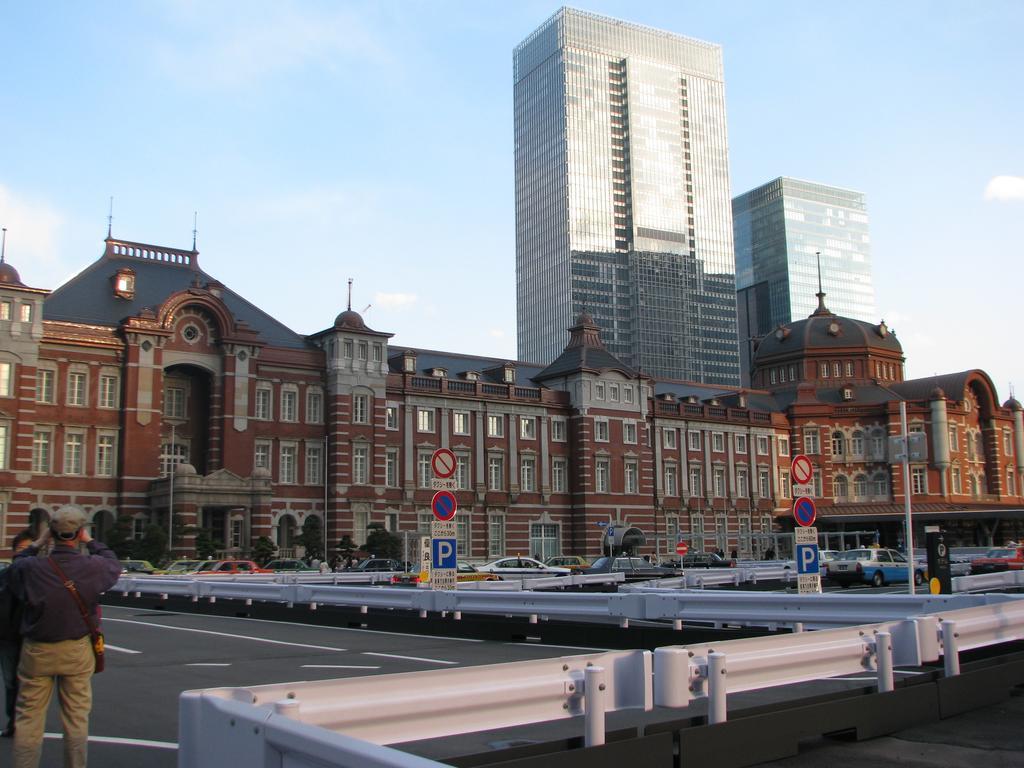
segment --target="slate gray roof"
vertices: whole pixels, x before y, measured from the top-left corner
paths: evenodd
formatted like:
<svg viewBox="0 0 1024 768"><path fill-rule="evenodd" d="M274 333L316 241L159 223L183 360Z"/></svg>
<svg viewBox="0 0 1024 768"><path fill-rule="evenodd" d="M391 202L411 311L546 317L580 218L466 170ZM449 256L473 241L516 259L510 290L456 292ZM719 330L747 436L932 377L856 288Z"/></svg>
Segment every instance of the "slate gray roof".
<svg viewBox="0 0 1024 768"><path fill-rule="evenodd" d="M771 332L761 340L756 351L754 365L759 361L784 355L788 357L799 354L808 349L834 349L852 347L864 347L902 354L902 347L895 335L886 328L883 336L882 324L874 324L850 318L837 316L827 310L823 313L819 311L806 319L794 322L783 326L788 333ZM834 322L839 325L839 333L835 335L829 333L829 326Z"/></svg>
<svg viewBox="0 0 1024 768"><path fill-rule="evenodd" d="M564 351L549 365L533 378L537 381L541 381L564 376L583 370L599 372L609 370L616 370L629 377L637 377L638 373L621 361L605 348L600 338L599 329L589 314L584 311L574 326L569 329L570 339Z"/></svg>
<svg viewBox="0 0 1024 768"><path fill-rule="evenodd" d="M980 375L990 384L987 374L979 370L970 370L957 373L946 374L890 384L890 388L908 400L930 400L933 392L937 388L941 388L947 398L954 400L962 400L967 386L968 379L973 375Z"/></svg>
<svg viewBox="0 0 1024 768"><path fill-rule="evenodd" d="M105 255L51 293L45 300L43 314L45 320L84 323L117 327L125 318L139 314L145 308L156 310L170 295L190 287L197 277L202 284L217 281L197 267L133 257ZM287 348L306 349L309 345L304 336L293 331L228 288L223 286L221 298L234 317L259 333L260 339L269 345ZM114 296L111 277L122 267L132 268L136 276L134 297L129 300Z"/></svg>
<svg viewBox="0 0 1024 768"><path fill-rule="evenodd" d="M512 363L515 367L515 385L525 387L538 387L533 377L542 370L543 366L527 362L430 350L394 345L389 345L388 350L389 367L392 372L399 373L403 372L403 355L407 350L416 354L416 375L428 376L430 369L437 367L447 369L449 379L462 379L465 372L472 371L481 374L481 380L496 383L504 383L501 377L503 366L507 363Z"/></svg>

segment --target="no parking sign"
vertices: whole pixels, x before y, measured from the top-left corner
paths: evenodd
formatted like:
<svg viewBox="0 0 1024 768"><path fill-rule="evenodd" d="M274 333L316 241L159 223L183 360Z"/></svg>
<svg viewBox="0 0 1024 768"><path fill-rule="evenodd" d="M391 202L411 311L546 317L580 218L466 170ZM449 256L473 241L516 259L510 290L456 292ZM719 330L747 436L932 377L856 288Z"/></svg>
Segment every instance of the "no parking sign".
<svg viewBox="0 0 1024 768"><path fill-rule="evenodd" d="M814 524L816 517L816 506L812 498L806 497L800 497L794 501L792 510L794 519L797 524L806 527Z"/></svg>

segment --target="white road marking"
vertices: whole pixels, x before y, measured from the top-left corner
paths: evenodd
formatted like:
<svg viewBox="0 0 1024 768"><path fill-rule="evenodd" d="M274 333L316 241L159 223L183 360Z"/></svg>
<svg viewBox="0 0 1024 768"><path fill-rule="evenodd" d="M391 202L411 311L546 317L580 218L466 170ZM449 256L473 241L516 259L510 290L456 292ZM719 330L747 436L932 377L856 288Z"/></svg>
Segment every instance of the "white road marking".
<svg viewBox="0 0 1024 768"><path fill-rule="evenodd" d="M231 663L188 663L184 666L199 667L227 667L231 666Z"/></svg>
<svg viewBox="0 0 1024 768"><path fill-rule="evenodd" d="M370 652L364 652L363 655L398 659L424 662L445 665L457 665L459 662L426 658L393 654Z"/></svg>
<svg viewBox="0 0 1024 768"><path fill-rule="evenodd" d="M178 743L116 737L108 737L89 735L88 742L135 746L139 746L162 749L173 750L178 750ZM47 739L59 740L63 738L63 734L57 733L46 732L43 737Z"/></svg>
<svg viewBox="0 0 1024 768"><path fill-rule="evenodd" d="M141 654L142 651L130 649L122 647L108 643L104 643L105 650L112 650L129 654Z"/></svg>
<svg viewBox="0 0 1024 768"><path fill-rule="evenodd" d="M348 649L269 639L207 630L154 623L105 617L104 621L132 624L170 630L196 633L251 641L270 644L336 652L347 652Z"/></svg>
<svg viewBox="0 0 1024 768"><path fill-rule="evenodd" d="M375 634L396 636L408 639L411 636L407 633L312 624L293 621L281 621L265 619L219 615L198 614L186 612L170 611L161 611L157 613L150 612L146 614L153 616L179 616L200 618L200 617L220 619L235 621L252 622L301 627L308 629L320 629L344 632L358 632L364 634ZM477 643L489 642L482 639L447 636L432 636L421 636L427 639L437 639L455 642ZM103 605L104 613L108 610L122 609L131 614L138 615L138 610L123 606Z"/></svg>
<svg viewBox="0 0 1024 768"><path fill-rule="evenodd" d="M364 669L373 670L380 669L380 666L358 665L330 665L308 664L303 664L301 668L320 669Z"/></svg>
<svg viewBox="0 0 1024 768"><path fill-rule="evenodd" d="M526 642L518 641L520 642L505 642L504 645L514 647L543 648L547 648L590 651L597 652L608 652L612 649L580 646L549 644Z"/></svg>

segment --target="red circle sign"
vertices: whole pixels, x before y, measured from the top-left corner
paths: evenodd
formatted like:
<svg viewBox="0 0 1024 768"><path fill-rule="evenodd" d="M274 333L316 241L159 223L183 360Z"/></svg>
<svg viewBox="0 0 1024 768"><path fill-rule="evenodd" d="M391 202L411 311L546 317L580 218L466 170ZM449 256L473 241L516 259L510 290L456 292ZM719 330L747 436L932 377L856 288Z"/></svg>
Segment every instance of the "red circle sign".
<svg viewBox="0 0 1024 768"><path fill-rule="evenodd" d="M812 498L806 497L800 497L794 501L792 510L795 521L801 526L807 527L814 524L816 517L816 506Z"/></svg>
<svg viewBox="0 0 1024 768"><path fill-rule="evenodd" d="M688 554L689 547L688 543L684 541L679 541L676 546L676 553L682 556Z"/></svg>
<svg viewBox="0 0 1024 768"><path fill-rule="evenodd" d="M802 485L811 482L813 475L813 465L808 456L800 454L793 458L791 464L791 472L793 481L797 484Z"/></svg>
<svg viewBox="0 0 1024 768"><path fill-rule="evenodd" d="M432 499L431 506L434 515L438 520L443 521L451 520L455 516L458 506L456 497L449 491L442 490L435 493Z"/></svg>
<svg viewBox="0 0 1024 768"><path fill-rule="evenodd" d="M439 448L433 452L431 460L432 469L437 477L442 478L448 478L452 476L456 470L457 460L455 454L449 448Z"/></svg>

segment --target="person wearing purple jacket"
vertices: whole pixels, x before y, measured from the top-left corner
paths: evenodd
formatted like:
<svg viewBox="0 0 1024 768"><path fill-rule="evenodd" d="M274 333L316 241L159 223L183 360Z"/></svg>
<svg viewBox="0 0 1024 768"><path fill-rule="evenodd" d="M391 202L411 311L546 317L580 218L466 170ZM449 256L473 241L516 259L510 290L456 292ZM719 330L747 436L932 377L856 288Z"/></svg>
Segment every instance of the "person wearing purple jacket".
<svg viewBox="0 0 1024 768"><path fill-rule="evenodd" d="M23 642L18 671L19 684L14 741L14 768L37 768L41 755L46 716L55 681L59 687L65 768L85 768L87 759L88 723L92 702L91 680L95 666L90 629L66 581L71 582L98 627L97 603L100 595L115 584L121 574L121 566L112 550L92 538L86 528L87 519L83 510L75 505L65 505L56 511L40 538L16 556L10 569L10 583L13 594L25 604L21 627ZM40 557L39 553L52 541L50 556Z"/></svg>

